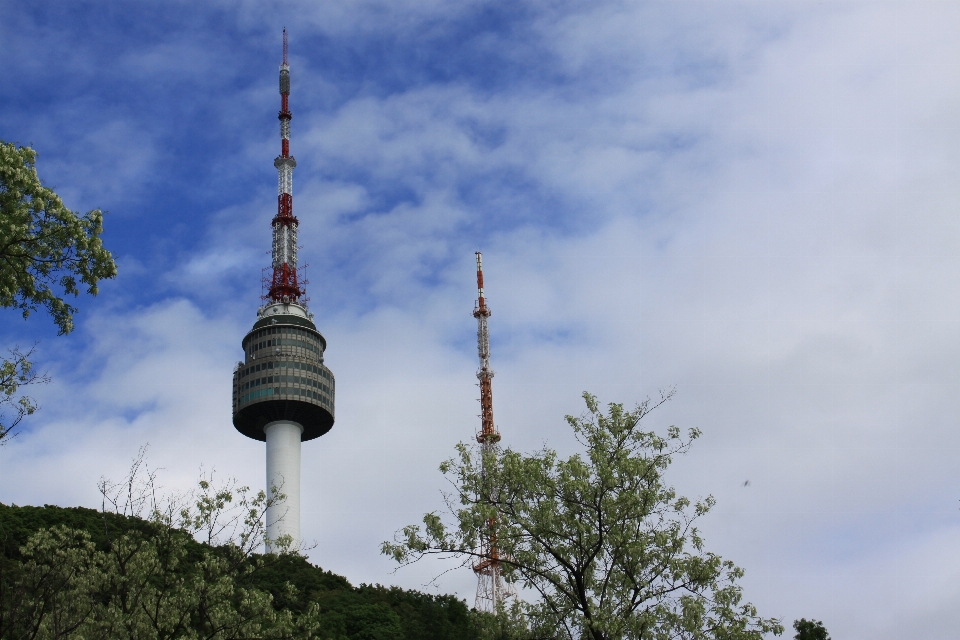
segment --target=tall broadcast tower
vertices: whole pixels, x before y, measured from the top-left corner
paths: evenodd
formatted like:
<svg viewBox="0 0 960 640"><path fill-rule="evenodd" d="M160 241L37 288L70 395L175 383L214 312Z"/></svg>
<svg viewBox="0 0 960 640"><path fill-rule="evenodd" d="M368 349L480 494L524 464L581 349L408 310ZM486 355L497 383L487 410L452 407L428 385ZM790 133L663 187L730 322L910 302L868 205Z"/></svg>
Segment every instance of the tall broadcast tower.
<svg viewBox="0 0 960 640"><path fill-rule="evenodd" d="M293 215L292 174L297 162L289 153L290 122L292 115L289 109L290 79L287 57L287 32L283 31L283 61L280 67L281 108L280 113L281 153L274 163L279 175L278 211L272 222L272 275L263 305L258 309L256 322L242 341L245 359L236 366L233 378L233 423L237 430L248 437L266 442L266 484L268 495L285 494L286 498L269 506L266 515L267 552L275 552L281 539L288 535L294 550L300 545L300 472L301 442L322 436L333 427L334 419L334 375L323 363L326 341L317 329L307 308L297 262L297 241L298 219Z"/></svg>
<svg viewBox="0 0 960 640"><path fill-rule="evenodd" d="M480 382L481 431L477 436L484 459L496 452L501 438L495 426L493 417L492 380L494 373L490 366L490 354L488 324L487 320L491 313L485 302L482 266L482 254L476 251L478 300L473 313L478 322L478 351L480 366L477 375ZM492 519L487 522L488 530L481 538L480 559L472 568L479 578L475 604L475 609L495 613L499 604L507 597L514 595L513 589L503 581L502 570L495 529L496 522Z"/></svg>

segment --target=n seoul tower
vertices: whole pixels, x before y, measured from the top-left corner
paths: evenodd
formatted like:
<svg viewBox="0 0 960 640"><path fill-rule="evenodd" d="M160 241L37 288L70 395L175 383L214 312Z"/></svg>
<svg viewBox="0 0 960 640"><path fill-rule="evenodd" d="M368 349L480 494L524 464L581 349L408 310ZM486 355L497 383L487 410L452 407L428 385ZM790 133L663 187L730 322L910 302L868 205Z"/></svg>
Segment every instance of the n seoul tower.
<svg viewBox="0 0 960 640"><path fill-rule="evenodd" d="M233 379L233 422L236 429L248 437L266 442L266 484L268 496L272 498L279 492L287 497L268 506L266 517L267 553L275 552L283 546L277 542L288 538L294 550L300 545L300 474L301 442L322 436L333 427L334 419L334 375L323 363L326 341L317 329L305 303L305 291L299 281L297 254L298 219L293 215L292 176L297 161L289 154L290 122L292 115L289 109L290 79L287 55L287 32L283 31L283 61L280 67L281 108L280 112L281 154L273 161L279 175L278 211L272 222L272 275L264 305L258 309L256 322L242 341L245 358L235 369Z"/></svg>

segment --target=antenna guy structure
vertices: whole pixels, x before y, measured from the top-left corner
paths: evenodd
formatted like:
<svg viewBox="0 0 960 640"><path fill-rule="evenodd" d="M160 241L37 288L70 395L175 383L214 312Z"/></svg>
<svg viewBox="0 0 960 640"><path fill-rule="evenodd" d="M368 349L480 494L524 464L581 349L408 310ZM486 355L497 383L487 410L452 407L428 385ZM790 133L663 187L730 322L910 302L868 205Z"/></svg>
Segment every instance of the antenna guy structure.
<svg viewBox="0 0 960 640"><path fill-rule="evenodd" d="M492 381L494 373L490 365L490 352L488 322L491 312L485 301L481 251L476 253L478 298L473 314L478 322L478 351L480 366L477 375L480 382L481 430L477 437L485 463L491 454L496 454L501 437L495 426L493 416ZM498 606L507 597L515 595L514 590L503 580L500 554L497 546L496 521L492 519L487 522L488 531L481 537L480 560L472 566L478 577L478 585L475 604L477 610L496 613Z"/></svg>
<svg viewBox="0 0 960 640"><path fill-rule="evenodd" d="M287 56L287 31L283 30L283 57L279 78L281 101L280 119L281 153L273 162L278 171L278 211L272 222L272 275L255 323L242 342L245 359L237 365L233 377L233 425L244 435L266 443L266 489L271 502L266 513L266 552L273 553L286 547L295 550L300 546L300 480L301 442L322 436L333 427L335 378L324 364L326 341L313 322L314 315L308 311L297 255L298 221L293 214L292 179L296 161L289 153L291 113L289 109L290 73ZM281 501L278 494L286 495Z"/></svg>

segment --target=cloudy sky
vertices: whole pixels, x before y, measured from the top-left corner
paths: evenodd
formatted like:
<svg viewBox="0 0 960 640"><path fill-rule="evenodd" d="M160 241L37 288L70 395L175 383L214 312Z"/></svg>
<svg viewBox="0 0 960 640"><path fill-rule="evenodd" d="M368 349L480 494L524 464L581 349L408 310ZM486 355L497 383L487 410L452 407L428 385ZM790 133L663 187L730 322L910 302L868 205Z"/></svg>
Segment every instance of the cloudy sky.
<svg viewBox="0 0 960 640"><path fill-rule="evenodd" d="M327 436L303 445L303 532L315 562L352 580L456 593L472 603L476 580L468 569L446 573L435 587L423 585L444 567L434 564L398 570L378 553L379 543L441 504L438 464L477 429L473 251L483 250L491 319L495 414L506 445L529 450L546 443L567 454L575 449L562 416L582 412L582 391L630 405L675 385L676 398L649 418L649 428L698 427L705 433L691 453L671 467L670 481L685 495L715 495L718 507L701 523L709 547L745 568L744 593L767 616L822 619L834 638L955 638L960 622L960 298L960 4L953 2L555 2L399 0L26 3L0 0L0 138L35 146L40 174L74 210L106 209L105 241L121 271L96 299L81 298L75 334L58 338L50 318L0 311L0 345L38 345L38 360L54 381L36 392L43 408L0 454L0 502L98 506L97 479L119 478L144 443L168 490L188 488L202 467L262 487L264 449L231 426L230 381L242 337L254 321L276 199L277 77L282 26L290 30L295 208L308 269L310 305L329 344L327 362L337 377L337 424Z"/></svg>

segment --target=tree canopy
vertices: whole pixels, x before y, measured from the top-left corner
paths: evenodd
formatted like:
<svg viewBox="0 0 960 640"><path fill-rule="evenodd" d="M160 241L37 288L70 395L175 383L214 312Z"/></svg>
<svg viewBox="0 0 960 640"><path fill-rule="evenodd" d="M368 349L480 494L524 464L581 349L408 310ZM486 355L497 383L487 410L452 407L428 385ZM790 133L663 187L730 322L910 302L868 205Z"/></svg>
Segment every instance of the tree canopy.
<svg viewBox="0 0 960 640"><path fill-rule="evenodd" d="M96 540L88 531L61 524L35 531L18 549L15 560L0 564L0 637L33 640L85 637L156 640L167 638L312 638L319 625L319 609L315 604L301 614L275 607L271 593L250 587L248 577L262 562L252 551L262 543L267 499L263 491L255 495L231 481L215 485L210 477L201 478L198 489L185 495L157 496L154 473L146 467L143 448L126 479L118 484L103 480L99 486L104 499L105 535ZM143 524L111 531L109 523L117 524L118 517L135 519ZM199 544L195 537L204 538L208 544ZM285 590L296 592L288 583Z"/></svg>
<svg viewBox="0 0 960 640"><path fill-rule="evenodd" d="M693 428L685 436L674 426L663 436L640 428L641 421L672 394L628 410L621 404L609 404L604 414L595 397L585 392L586 414L566 418L583 450L565 459L547 447L528 456L510 449L484 454L477 446L458 445L458 456L440 465L455 491L447 497L447 517L436 512L425 514L422 525L407 526L381 550L401 563L410 563L430 554L458 557L466 566L484 557L479 540L493 526L506 579L538 595L536 602L521 605L532 637L603 640L690 638L722 638L726 640L758 640L766 633L783 633L779 620L761 618L751 604L742 602L741 569L706 549L695 524L715 503L711 496L694 502L679 496L663 479L674 455L685 453L701 432Z"/></svg>
<svg viewBox="0 0 960 640"><path fill-rule="evenodd" d="M793 626L797 633L794 635L795 640L830 640L829 634L821 621L810 620L802 619L794 621Z"/></svg>
<svg viewBox="0 0 960 640"><path fill-rule="evenodd" d="M36 152L30 148L0 141L0 306L20 309L25 317L42 306L51 316L63 335L73 330L73 315L77 310L62 297L79 295L82 285L91 296L98 293L98 281L114 277L117 273L112 254L103 247L101 240L103 213L97 208L80 216L66 207L53 189L43 186L35 168Z"/></svg>
<svg viewBox="0 0 960 640"><path fill-rule="evenodd" d="M263 519L267 503L264 491L255 495L232 481L214 482L211 475L204 476L193 493L158 498L153 473L147 469L141 453L124 482L102 482L103 511L81 508L0 506L0 639L106 638L154 639L167 638L286 638L330 640L480 640L478 629L484 621L456 597L424 594L380 585L353 587L346 579L312 565L295 551L264 556L253 551L263 545Z"/></svg>
<svg viewBox="0 0 960 640"><path fill-rule="evenodd" d="M61 335L73 331L73 315L77 310L63 298L79 296L81 285L91 295L97 295L99 280L115 277L117 271L112 255L103 246L101 240L103 214L98 208L80 216L66 207L55 192L42 184L35 167L36 153L33 149L0 141L0 307L19 309L24 318L41 308L50 314ZM10 350L11 358L0 361L0 444L23 418L36 410L36 405L29 397L17 394L22 386L48 381L45 376L35 374L28 358L32 350L23 352L16 348ZM3 413L12 410L12 419Z"/></svg>
<svg viewBox="0 0 960 640"><path fill-rule="evenodd" d="M19 393L20 387L49 382L49 378L44 374L37 373L29 359L32 353L33 349L24 352L17 348L9 349L10 359L0 359L0 444L3 444L23 418L34 413L38 407L31 397ZM7 417L7 411L12 411L12 417Z"/></svg>

